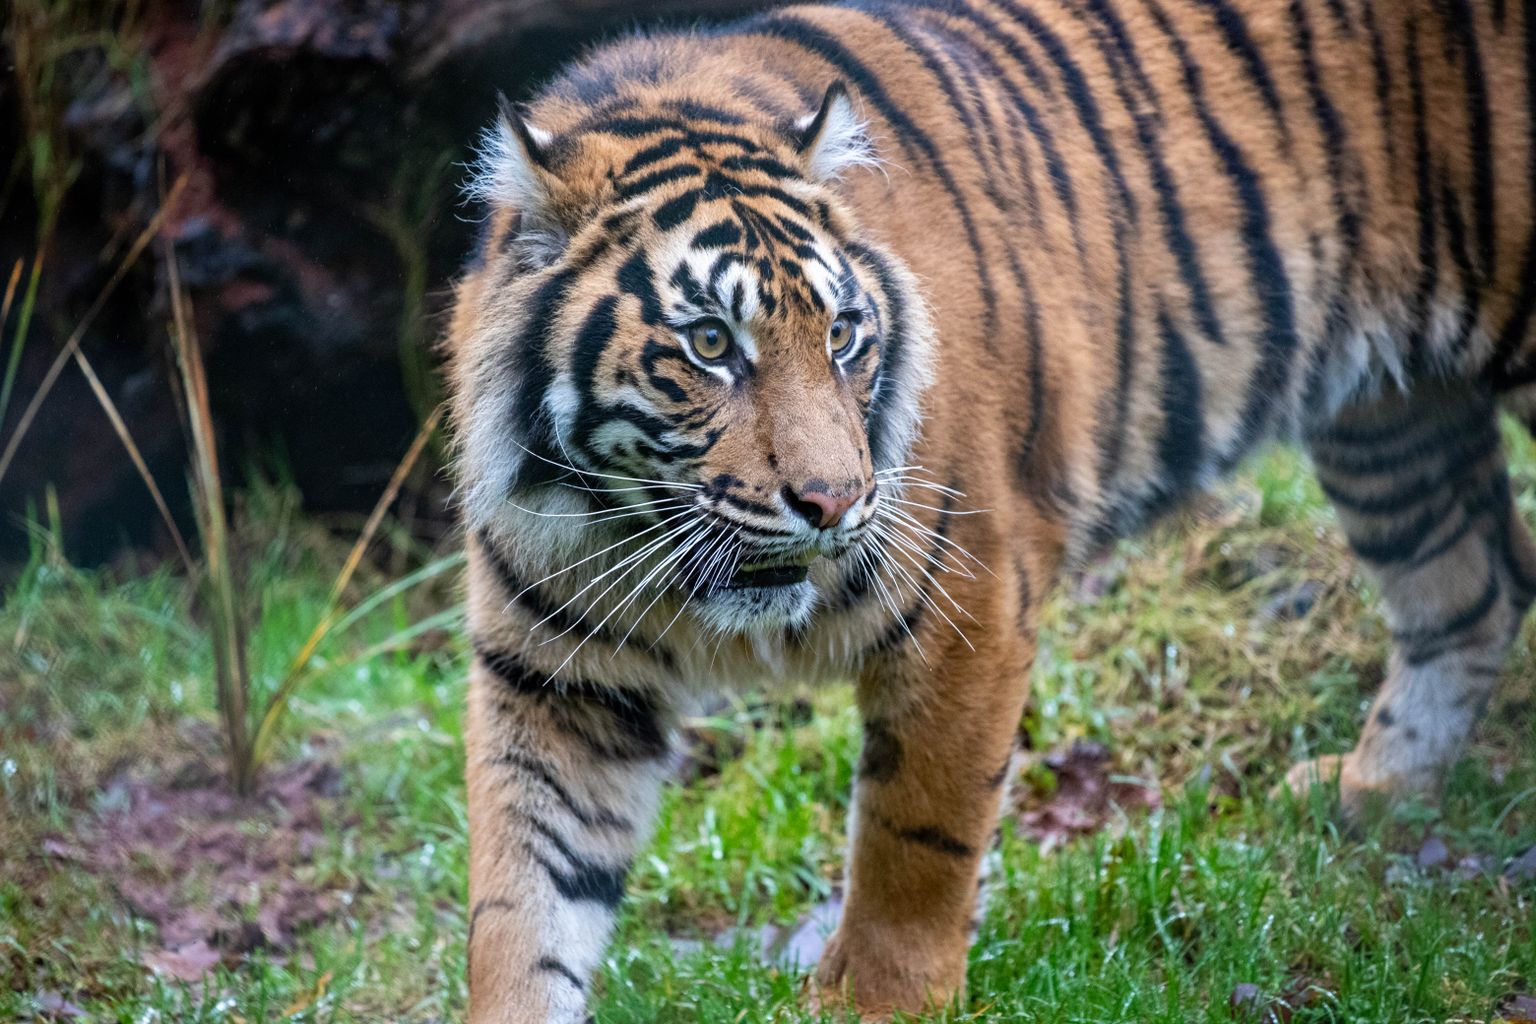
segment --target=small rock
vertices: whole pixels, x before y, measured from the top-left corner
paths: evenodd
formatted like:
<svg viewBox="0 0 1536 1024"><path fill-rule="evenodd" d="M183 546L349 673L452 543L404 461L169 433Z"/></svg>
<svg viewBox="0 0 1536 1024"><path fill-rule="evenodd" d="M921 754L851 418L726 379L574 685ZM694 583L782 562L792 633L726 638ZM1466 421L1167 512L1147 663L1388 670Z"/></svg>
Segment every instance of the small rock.
<svg viewBox="0 0 1536 1024"><path fill-rule="evenodd" d="M779 948L771 959L790 967L809 968L818 962L827 940L836 927L841 916L842 899L835 897L814 907L794 928L789 934L780 940Z"/></svg>
<svg viewBox="0 0 1536 1024"><path fill-rule="evenodd" d="M680 959L690 957L708 949L711 945L702 940L672 936L669 940L674 956Z"/></svg>
<svg viewBox="0 0 1536 1024"><path fill-rule="evenodd" d="M1238 1019L1249 1019L1254 1017L1264 1008L1265 1002L1262 991L1258 985L1250 983L1240 983L1234 987L1229 1000L1229 1004Z"/></svg>
<svg viewBox="0 0 1536 1024"><path fill-rule="evenodd" d="M1417 866L1422 870L1428 870L1444 866L1448 861L1450 857L1449 851L1445 843L1437 836L1432 835L1423 844L1416 855Z"/></svg>
<svg viewBox="0 0 1536 1024"><path fill-rule="evenodd" d="M1533 846L1522 854L1511 861L1506 867L1504 873L1506 878L1516 881L1522 881L1536 878L1536 846Z"/></svg>
<svg viewBox="0 0 1536 1024"><path fill-rule="evenodd" d="M1323 583L1316 580L1306 580L1294 585L1282 588L1271 597L1260 611L1260 618L1265 621L1295 621L1303 618L1314 608L1324 591Z"/></svg>
<svg viewBox="0 0 1536 1024"><path fill-rule="evenodd" d="M1461 857L1457 862L1455 869L1456 876L1463 879L1470 879L1490 874L1494 866L1488 856L1472 854Z"/></svg>
<svg viewBox="0 0 1536 1024"><path fill-rule="evenodd" d="M1536 997L1521 993L1512 993L1501 1000L1497 1012L1496 1020L1514 1024L1536 1024Z"/></svg>
<svg viewBox="0 0 1536 1024"><path fill-rule="evenodd" d="M35 1000L38 1011L42 1016L57 1019L74 1019L88 1016L86 1011L68 1000L57 991L46 990L36 993Z"/></svg>

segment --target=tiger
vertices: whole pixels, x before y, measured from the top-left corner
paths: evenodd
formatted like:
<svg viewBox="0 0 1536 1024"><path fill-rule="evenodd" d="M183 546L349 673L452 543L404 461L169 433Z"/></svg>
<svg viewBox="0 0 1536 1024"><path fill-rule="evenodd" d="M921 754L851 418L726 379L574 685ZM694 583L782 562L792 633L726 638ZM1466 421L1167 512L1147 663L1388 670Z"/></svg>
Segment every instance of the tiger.
<svg viewBox="0 0 1536 1024"><path fill-rule="evenodd" d="M633 32L579 57L523 105L504 102L480 146L467 191L485 212L482 238L455 288L446 356L459 506L468 545L466 767L469 826L468 994L474 1024L583 1022L632 861L645 847L688 709L723 687L851 681L862 724L840 920L805 985L808 1004L880 1020L960 1002L987 858L1013 763L1043 605L1064 573L1184 502L1270 440L1300 444L1378 596L1393 641L1386 673L1354 749L1292 767L1287 786L1333 785L1345 816L1408 798L1431 800L1493 692L1503 658L1536 591L1536 547L1512 500L1499 415L1536 425L1536 0L853 0L773 9L723 26Z"/></svg>

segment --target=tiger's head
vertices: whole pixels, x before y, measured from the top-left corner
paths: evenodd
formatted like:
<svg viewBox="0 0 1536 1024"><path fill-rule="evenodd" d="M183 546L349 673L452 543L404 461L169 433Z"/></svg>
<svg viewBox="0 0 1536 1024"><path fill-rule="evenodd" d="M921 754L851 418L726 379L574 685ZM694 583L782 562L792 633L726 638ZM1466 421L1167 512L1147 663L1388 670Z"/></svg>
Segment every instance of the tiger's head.
<svg viewBox="0 0 1536 1024"><path fill-rule="evenodd" d="M513 537L537 534L566 551L607 547L636 560L632 583L681 596L704 624L726 632L792 626L806 621L830 572L812 563L844 559L868 538L883 500L882 475L900 467L919 425L919 395L927 383L931 332L913 277L899 260L863 233L838 195L848 171L876 163L848 90L838 83L801 116L774 117L749 104L725 108L699 98L619 98L582 109L557 97L529 110L505 107L484 143L471 192L489 206L489 228L479 264L461 287L452 348L461 491L469 526Z"/></svg>

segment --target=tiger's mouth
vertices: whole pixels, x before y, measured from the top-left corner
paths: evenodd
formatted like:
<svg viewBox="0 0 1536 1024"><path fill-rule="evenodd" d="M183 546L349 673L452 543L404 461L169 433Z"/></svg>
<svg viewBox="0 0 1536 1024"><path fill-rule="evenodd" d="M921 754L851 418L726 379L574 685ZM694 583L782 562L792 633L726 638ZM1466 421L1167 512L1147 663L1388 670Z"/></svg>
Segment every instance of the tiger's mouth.
<svg viewBox="0 0 1536 1024"><path fill-rule="evenodd" d="M805 582L808 577L809 566L821 555L818 551L811 550L795 555L772 559L766 558L740 564L733 575L719 589L730 590L763 589L790 586Z"/></svg>

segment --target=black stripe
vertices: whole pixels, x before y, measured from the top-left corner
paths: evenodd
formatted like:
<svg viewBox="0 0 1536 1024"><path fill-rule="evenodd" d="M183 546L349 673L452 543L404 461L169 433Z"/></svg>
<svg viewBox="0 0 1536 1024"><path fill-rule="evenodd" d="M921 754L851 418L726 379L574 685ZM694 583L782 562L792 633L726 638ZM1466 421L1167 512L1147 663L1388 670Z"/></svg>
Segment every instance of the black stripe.
<svg viewBox="0 0 1536 1024"><path fill-rule="evenodd" d="M1494 269L1496 221L1490 102L1475 23L1475 15L1467 0L1446 0L1442 8L1460 50L1466 97L1466 120L1472 170L1472 195L1480 268L1485 275L1491 275ZM1536 9L1527 7L1527 15L1536 14Z"/></svg>
<svg viewBox="0 0 1536 1024"><path fill-rule="evenodd" d="M687 137L679 135L666 138L636 152L619 172L621 179L637 171L678 154L687 144Z"/></svg>
<svg viewBox="0 0 1536 1024"><path fill-rule="evenodd" d="M1536 217L1527 212L1531 221L1518 275L1519 289L1508 318L1500 332L1493 356L1489 363L1489 378L1499 388L1511 387L1528 381L1536 374L1531 363L1522 360L1513 366L1509 362L1526 339L1532 314L1536 311ZM1523 42L1525 90L1524 101L1525 124L1536 124L1536 12L1526 3L1523 14ZM1536 195L1536 132L1528 129L1525 136L1526 157L1527 195Z"/></svg>
<svg viewBox="0 0 1536 1024"><path fill-rule="evenodd" d="M558 975L568 981L579 990L584 991L585 986L581 978L571 969L558 958L551 956L543 956L536 964L537 970Z"/></svg>
<svg viewBox="0 0 1536 1024"><path fill-rule="evenodd" d="M968 858L975 856L975 851L967 844L936 826L904 827L880 815L873 815L875 822L897 838L907 842L922 846L937 853L954 858Z"/></svg>
<svg viewBox="0 0 1536 1024"><path fill-rule="evenodd" d="M689 98L666 98L659 101L660 105L685 117L692 123L711 121L726 125L740 126L747 123L747 119L738 113L714 106Z"/></svg>
<svg viewBox="0 0 1536 1024"><path fill-rule="evenodd" d="M1465 645L1457 642L1459 637L1481 623L1498 601L1501 590L1498 573L1490 570L1485 590L1474 602L1441 625L1393 632L1394 641L1400 646L1405 661L1411 666L1422 665Z"/></svg>
<svg viewBox="0 0 1536 1024"><path fill-rule="evenodd" d="M468 924L466 940L466 954L470 955L478 920L484 912L491 910L513 911L517 909L517 904L510 900L499 898L488 898L477 901L472 909Z"/></svg>
<svg viewBox="0 0 1536 1024"><path fill-rule="evenodd" d="M550 712L555 724L582 742L591 753L613 760L656 760L668 753L669 745L662 712L653 695L635 690L622 690L589 681L559 681L527 665L513 652L476 646L476 656L513 693L540 701Z"/></svg>
<svg viewBox="0 0 1536 1024"><path fill-rule="evenodd" d="M1202 381L1200 369L1181 333L1163 310L1159 313L1159 333L1163 347L1161 375L1164 421L1157 448L1163 476L1160 486L1163 493L1171 498L1183 495L1196 484L1203 461Z"/></svg>
<svg viewBox="0 0 1536 1024"><path fill-rule="evenodd" d="M1013 0L998 0L999 5L1021 24L1032 39L1044 52L1061 79L1071 103L1112 181L1120 198L1133 222L1139 217L1138 206L1122 172L1119 160L1106 132L1093 91L1081 69L1073 59L1067 46L1042 20Z"/></svg>
<svg viewBox="0 0 1536 1024"><path fill-rule="evenodd" d="M1248 165L1241 151L1210 111L1204 92L1202 72L1162 9L1154 2L1151 9L1177 56L1191 102L1221 162L1225 174L1233 181L1242 207L1241 225L1248 272L1261 306L1265 323L1259 366L1250 379L1238 451L1257 438L1264 429L1276 402L1288 394L1292 359L1299 344L1295 326L1290 282L1271 232L1266 198L1257 173Z"/></svg>
<svg viewBox="0 0 1536 1024"><path fill-rule="evenodd" d="M996 789L1002 786L1007 779L1013 763L1013 756L1012 751L995 772L986 779L986 788L991 789Z"/></svg>
<svg viewBox="0 0 1536 1024"><path fill-rule="evenodd" d="M1407 25L1407 61L1412 109L1418 220L1418 256L1420 272L1413 299L1413 324L1409 339L1410 353L1410 372L1423 372L1427 358L1427 334L1433 313L1433 301L1439 279L1437 198L1433 188L1427 105L1420 61L1416 22L1410 18Z"/></svg>
<svg viewBox="0 0 1536 1024"><path fill-rule="evenodd" d="M552 275L540 285L529 305L520 335L510 348L518 360L518 381L514 409L518 431L533 452L545 453L553 448L548 423L542 408L543 391L555 373L548 359L548 349L559 315L567 301L569 289L576 276L575 269L566 269ZM519 490L554 478L559 469L542 460L531 456L521 459L512 489Z"/></svg>
<svg viewBox="0 0 1536 1024"><path fill-rule="evenodd" d="M1362 559L1379 564L1405 563L1409 569L1421 568L1451 550L1472 531L1480 517L1491 512L1497 518L1508 506L1507 478L1501 469L1470 493L1459 496L1457 488L1447 488L1440 496L1441 500L1425 508L1406 525L1397 525L1387 533L1375 534L1368 538L1349 537L1351 548ZM1444 527L1452 513L1458 514L1457 524L1429 547L1423 546L1437 529Z"/></svg>
<svg viewBox="0 0 1536 1024"><path fill-rule="evenodd" d="M866 657L879 653L888 653L913 639L918 625L923 616L925 604L923 597L927 594L926 585L922 593L899 619L893 622L865 653Z"/></svg>
<svg viewBox="0 0 1536 1024"><path fill-rule="evenodd" d="M531 775L547 789L576 821L587 828L608 828L623 832L634 832L634 826L632 822L601 806L590 807L575 799L568 789L558 780L552 767L546 763L531 756L514 750L509 750L496 757L497 763L506 764L519 768Z"/></svg>
<svg viewBox="0 0 1536 1024"><path fill-rule="evenodd" d="M1177 181L1167 163L1162 144L1159 98L1153 93L1146 98L1155 113L1150 115L1131 93L1126 77L1127 73L1147 80L1125 28L1111 7L1102 0L1089 0L1088 6L1111 33L1110 41L1094 32L1095 42L1111 73L1117 95L1133 123L1137 145L1143 157L1158 204L1164 242L1176 262L1199 328L1213 341L1223 345L1226 340L1199 257L1199 248L1188 228ZM1067 58L1064 45L1035 20L1039 32L1047 32L1046 48L1062 68L1070 95L1085 94L1084 102L1091 103L1091 95L1079 69ZM1130 193L1116 165L1110 164L1109 171L1123 194ZM1091 122L1084 118L1092 137L1101 132L1096 107ZM1133 341L1124 329L1119 344L1123 353L1128 352ZM1125 238L1117 233L1116 248L1123 253L1126 248ZM1110 153L1107 140L1101 145L1095 142L1103 157ZM1111 475L1118 457L1105 459ZM1119 277L1129 280L1128 270L1122 265ZM1121 376L1127 376L1126 360L1121 360ZM1122 308L1128 299L1128 290L1122 289ZM1127 320L1122 311L1122 323L1134 323L1134 319ZM1135 206L1127 206L1135 220Z"/></svg>
<svg viewBox="0 0 1536 1024"><path fill-rule="evenodd" d="M1480 462L1496 451L1502 442L1491 408L1477 405L1468 415L1432 424L1428 429L1413 431L1411 426L1396 439L1384 439L1369 447L1356 445L1336 451L1334 438L1326 434L1312 441L1313 456L1319 468L1335 473L1359 476L1395 474L1429 462L1445 465L1452 475L1469 463Z"/></svg>
<svg viewBox="0 0 1536 1024"><path fill-rule="evenodd" d="M859 778L878 783L890 782L899 773L903 757L903 746L889 723L882 719L874 718L865 722L863 743L858 770Z"/></svg>
<svg viewBox="0 0 1536 1024"><path fill-rule="evenodd" d="M997 307L988 261L970 208L936 144L887 93L879 77L838 40L811 23L789 14L773 12L746 23L742 35L760 34L790 42L819 55L853 83L863 98L873 105L890 124L904 150L916 146L931 167L940 184L949 195L959 217L975 264L978 284L988 321L996 321Z"/></svg>
<svg viewBox="0 0 1536 1024"><path fill-rule="evenodd" d="M1326 5L1334 18L1339 30L1353 36L1354 27L1348 11L1343 0L1325 0Z"/></svg>
<svg viewBox="0 0 1536 1024"><path fill-rule="evenodd" d="M669 230L676 227L690 217L700 197L700 193L694 190L690 190L659 205L653 214L653 221L661 230Z"/></svg>
<svg viewBox="0 0 1536 1024"><path fill-rule="evenodd" d="M617 907L623 897L628 866L613 868L582 861L570 863L569 870L562 870L539 853L530 851L533 858L547 872L557 891L562 897L570 901L596 903L609 908Z"/></svg>
<svg viewBox="0 0 1536 1024"><path fill-rule="evenodd" d="M987 55L960 34L950 30L947 26L915 18L902 18L902 23L910 26L913 39L907 43L928 62L928 53L942 53L958 78L961 86L957 91L948 72L940 70L936 59L928 66L940 77L943 90L960 115L962 123L973 141L972 150L983 173L983 188L995 206L1001 206L1005 200L1000 183L1007 180L1007 162L1003 147L1004 132L1000 131L986 100L988 93L977 76L975 65L983 61ZM994 69L989 78L989 85L1001 86L1004 81ZM933 43L933 51L914 45L918 37Z"/></svg>
<svg viewBox="0 0 1536 1024"><path fill-rule="evenodd" d="M750 152L761 152L761 146L752 138L729 131L707 126L702 127L696 122L683 115L677 118L642 116L599 117L579 124L564 135L563 140L586 134L604 134L627 138L641 138L651 134L678 133L681 137L681 144L695 148L702 145L733 145ZM622 173L627 173L635 169L633 157Z"/></svg>
<svg viewBox="0 0 1536 1024"><path fill-rule="evenodd" d="M739 243L741 239L741 231L738 225L726 219L701 230L694 235L690 243L691 247L696 249L729 247Z"/></svg>
<svg viewBox="0 0 1536 1024"><path fill-rule="evenodd" d="M846 247L848 255L871 271L876 278L887 309L881 319L885 326L880 339L880 359L876 372L866 424L872 463L877 467L894 465L899 453L895 451L895 439L889 421L893 405L905 396L893 393L894 383L905 375L909 353L907 298L888 259L876 249L851 241Z"/></svg>
<svg viewBox="0 0 1536 1024"><path fill-rule="evenodd" d="M1351 550L1364 561L1378 565L1392 565L1414 559L1429 533L1444 522L1445 515L1450 511L1445 503L1424 510L1406 525L1398 526L1387 533L1375 534L1367 538L1351 533L1349 539ZM1456 539L1471 522L1464 519Z"/></svg>
<svg viewBox="0 0 1536 1024"><path fill-rule="evenodd" d="M596 375L598 366L617 330L617 295L610 294L600 297L589 311L577 331L571 356L571 369L581 401L571 432L571 444L586 455L594 465L602 462L601 455L590 446L595 431L604 421L603 415L608 411L597 398Z"/></svg>
<svg viewBox="0 0 1536 1024"><path fill-rule="evenodd" d="M996 146L997 134L978 125L964 96L938 58L925 46L922 31L909 28L905 20L888 16L886 27L910 50L919 57L924 65L937 81L950 108L959 120L963 130L972 141L971 147L986 180L997 180L1004 176L1003 167L989 164L983 153L982 143L989 140ZM999 84L1008 84L1005 77L994 65L991 69L992 79ZM990 62L989 56L977 49L969 54L974 60ZM994 340L994 332L983 332L983 343L990 347ZM963 73L965 68L951 48L951 56ZM984 113L986 107L977 96L978 105ZM1014 284L1020 287L1021 283L1016 279ZM1001 160L1000 148L996 153Z"/></svg>
<svg viewBox="0 0 1536 1024"><path fill-rule="evenodd" d="M1396 146L1397 133L1393 126L1392 72L1386 51L1385 42L1376 19L1373 0L1361 0L1362 17L1369 39L1373 72L1373 83L1380 131L1386 151L1388 169L1394 169L1397 164Z"/></svg>
<svg viewBox="0 0 1536 1024"><path fill-rule="evenodd" d="M1117 275L1115 284L1117 297L1116 340L1115 354L1116 374L1115 386L1111 394L1112 410L1105 428L1098 474L1105 489L1109 488L1119 471L1125 437L1130 425L1128 415L1130 393L1134 382L1135 346L1135 314L1129 251L1121 225L1117 222L1115 228L1115 246L1117 258Z"/></svg>
<svg viewBox="0 0 1536 1024"><path fill-rule="evenodd" d="M1050 184L1065 213L1079 259L1087 260L1072 177L1056 143L1048 121L1039 110L1018 88L1002 66L978 43L962 41L983 70L1008 95L1010 124L1017 125L1016 117L1023 117L1025 131L1009 130L1011 147L1018 162L1032 219L1039 225L1038 193L1031 169L1033 165L1022 137L1032 138L1042 151ZM979 27L989 41L999 43L1040 90L1049 92L1047 80L1024 48L996 22L966 7L962 15ZM930 32L941 32L958 39L954 33L937 24L928 26ZM1134 208L1134 197L1126 190L1121 197ZM995 200L1002 207L1008 197L1001 191ZM945 8L946 13L962 14Z"/></svg>
<svg viewBox="0 0 1536 1024"><path fill-rule="evenodd" d="M642 196L667 183L703 175L703 169L690 163L681 163L657 170L620 186L616 193L616 201L623 202Z"/></svg>
<svg viewBox="0 0 1536 1024"><path fill-rule="evenodd" d="M1497 435L1493 445L1480 455L1469 458L1466 463L1452 467L1450 473L1438 472L1426 474L1400 482L1393 490L1367 495L1352 494L1344 490L1340 483L1319 476L1319 484L1324 493L1338 508L1364 516L1391 516L1410 511L1437 496L1440 489L1452 485L1493 453L1497 447Z"/></svg>
<svg viewBox="0 0 1536 1024"><path fill-rule="evenodd" d="M508 600L532 617L532 623L544 623L555 634L569 633L579 637L590 637L615 650L621 637L601 624L595 626L578 611L549 600L540 587L527 585L520 579L488 533L483 530L476 533L476 538ZM637 631L636 639L643 642L630 649L642 651L668 670L675 666L675 660L670 650L644 643L645 637Z"/></svg>
<svg viewBox="0 0 1536 1024"><path fill-rule="evenodd" d="M1346 177L1354 177L1355 162L1350 159L1349 142L1342 119L1323 85L1313 45L1313 32L1301 0L1291 0L1290 11L1294 43L1301 57L1303 76L1316 120L1323 137L1334 218L1338 222L1343 250L1343 263L1340 273L1342 290L1353 276L1360 249L1361 217L1353 202L1345 195Z"/></svg>
<svg viewBox="0 0 1536 1024"><path fill-rule="evenodd" d="M1230 52L1238 59L1268 111L1284 150L1290 153L1290 125L1286 120L1286 111L1275 88L1275 79L1269 73L1269 66L1253 41L1242 13L1224 0L1197 0L1217 21L1217 27Z"/></svg>
<svg viewBox="0 0 1536 1024"><path fill-rule="evenodd" d="M1028 360L1026 372L1030 391L1029 416L1018 453L1014 461L1019 485L1028 499L1044 512L1057 517L1078 503L1070 482L1056 415L1057 395L1047 384L1039 308L1032 287L1026 279L1026 286L1021 292L1025 314L1024 323Z"/></svg>

